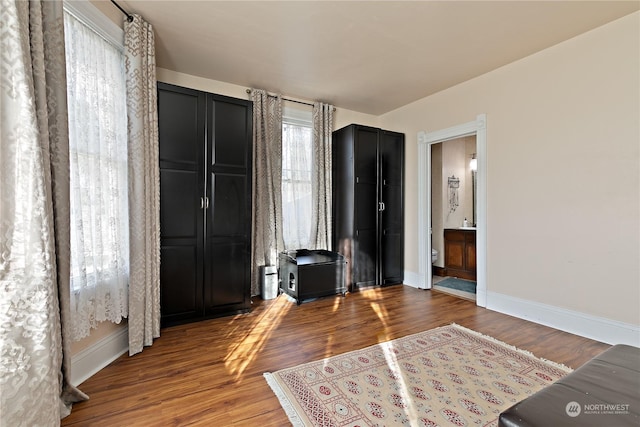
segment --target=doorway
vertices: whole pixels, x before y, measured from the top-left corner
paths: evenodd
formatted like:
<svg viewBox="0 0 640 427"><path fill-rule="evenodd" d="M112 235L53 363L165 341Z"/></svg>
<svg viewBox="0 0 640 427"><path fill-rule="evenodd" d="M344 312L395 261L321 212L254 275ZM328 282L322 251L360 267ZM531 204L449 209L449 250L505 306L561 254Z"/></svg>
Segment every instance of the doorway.
<svg viewBox="0 0 640 427"><path fill-rule="evenodd" d="M477 171L475 176L476 180L476 203L475 207L476 223L476 273L477 277L476 298L476 304L483 307L487 306L486 277L486 181L487 176L486 165L486 114L480 114L474 121L433 132L422 131L418 133L418 210L419 246L418 251L419 259L420 289L431 289L433 283L432 272L433 268L431 258L432 239L431 232L432 217L431 164L431 145L463 137L476 135L476 145Z"/></svg>
<svg viewBox="0 0 640 427"><path fill-rule="evenodd" d="M430 172L431 176L431 221L430 225L431 241L432 289L466 299L476 301L476 253L475 248L476 236L475 195L475 171L472 159L476 159L477 146L475 134L468 136L452 139L442 142L430 144L431 154Z"/></svg>

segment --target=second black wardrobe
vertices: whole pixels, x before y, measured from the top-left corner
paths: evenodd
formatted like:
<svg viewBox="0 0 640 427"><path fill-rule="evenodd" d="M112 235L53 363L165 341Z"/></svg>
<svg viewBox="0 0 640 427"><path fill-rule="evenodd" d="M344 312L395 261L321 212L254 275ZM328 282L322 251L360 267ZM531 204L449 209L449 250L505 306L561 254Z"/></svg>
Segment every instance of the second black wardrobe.
<svg viewBox="0 0 640 427"><path fill-rule="evenodd" d="M356 124L352 124L332 133L333 225L333 250L343 254L347 260L346 284L350 292L361 288L403 283L404 277L404 134Z"/></svg>

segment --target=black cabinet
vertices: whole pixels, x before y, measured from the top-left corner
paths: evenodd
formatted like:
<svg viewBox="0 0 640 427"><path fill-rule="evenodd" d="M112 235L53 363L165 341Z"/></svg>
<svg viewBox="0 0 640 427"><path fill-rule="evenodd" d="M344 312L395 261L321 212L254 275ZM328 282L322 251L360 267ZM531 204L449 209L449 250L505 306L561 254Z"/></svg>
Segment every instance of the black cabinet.
<svg viewBox="0 0 640 427"><path fill-rule="evenodd" d="M279 253L278 259L280 280L280 287L284 293L295 299L299 305L304 300L340 293L344 295L346 291L344 283L344 258L341 254L325 250L314 250L301 249Z"/></svg>
<svg viewBox="0 0 640 427"><path fill-rule="evenodd" d="M161 251L161 316L163 326L220 315L247 311L250 306L251 166L252 146L252 106L250 101L226 97L158 82Z"/></svg>
<svg viewBox="0 0 640 427"><path fill-rule="evenodd" d="M333 132L332 139L333 217L333 249L344 255L347 261L346 283L350 292L365 287L402 283L404 272L404 134L360 125L350 125Z"/></svg>

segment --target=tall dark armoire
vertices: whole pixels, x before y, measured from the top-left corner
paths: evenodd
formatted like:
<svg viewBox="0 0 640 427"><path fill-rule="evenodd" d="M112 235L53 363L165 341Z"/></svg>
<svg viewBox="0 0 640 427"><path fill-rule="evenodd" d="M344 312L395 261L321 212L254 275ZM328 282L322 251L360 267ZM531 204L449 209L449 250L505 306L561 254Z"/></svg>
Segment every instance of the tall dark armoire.
<svg viewBox="0 0 640 427"><path fill-rule="evenodd" d="M355 291L363 287L380 286L402 283L404 279L404 134L361 125L352 124L332 133L333 222L333 249L346 257L347 263L346 281L349 291Z"/></svg>
<svg viewBox="0 0 640 427"><path fill-rule="evenodd" d="M252 105L250 101L222 96L158 82L161 250L161 322L164 326L246 311L250 308L251 186L252 140Z"/></svg>

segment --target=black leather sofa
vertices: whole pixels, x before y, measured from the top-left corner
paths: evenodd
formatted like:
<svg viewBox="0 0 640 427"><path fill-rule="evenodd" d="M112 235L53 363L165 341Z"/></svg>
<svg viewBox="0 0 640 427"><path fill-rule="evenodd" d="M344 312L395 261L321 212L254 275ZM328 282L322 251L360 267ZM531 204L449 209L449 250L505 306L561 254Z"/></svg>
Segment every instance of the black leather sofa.
<svg viewBox="0 0 640 427"><path fill-rule="evenodd" d="M624 345L615 345L589 361L571 373L504 411L499 417L499 427L569 427L573 426L588 427L609 427L640 426L640 348Z"/></svg>

